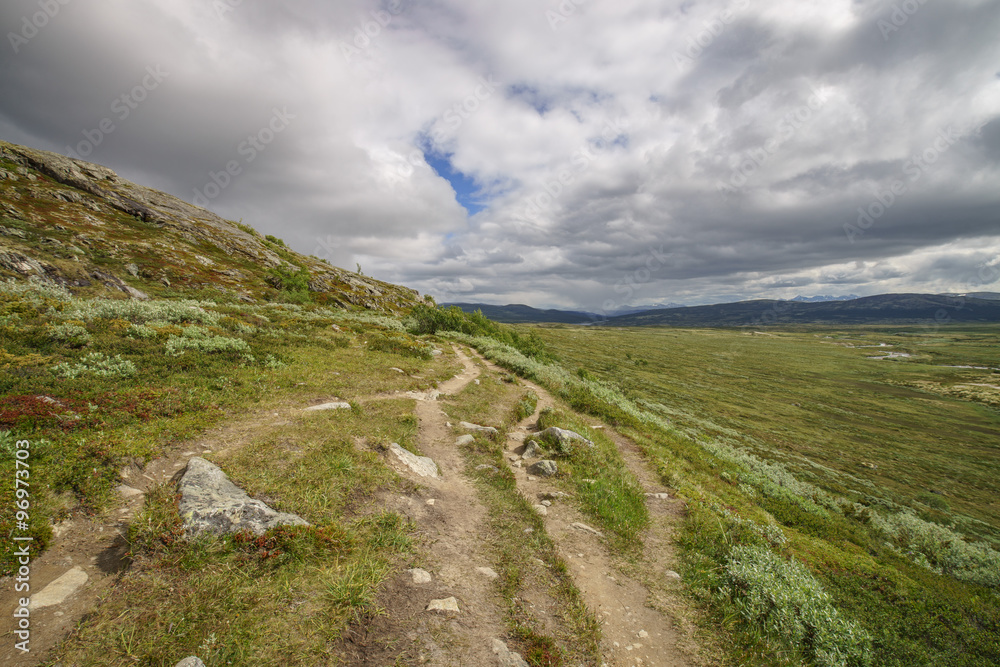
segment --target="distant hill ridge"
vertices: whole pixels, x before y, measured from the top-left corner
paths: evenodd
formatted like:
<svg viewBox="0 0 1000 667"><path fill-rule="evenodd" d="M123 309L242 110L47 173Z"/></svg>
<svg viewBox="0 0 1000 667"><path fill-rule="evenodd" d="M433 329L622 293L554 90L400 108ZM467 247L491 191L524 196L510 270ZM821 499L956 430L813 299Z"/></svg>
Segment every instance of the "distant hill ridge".
<svg viewBox="0 0 1000 667"><path fill-rule="evenodd" d="M715 326L724 327L765 326L771 324L897 324L929 322L941 324L962 322L969 323L1000 322L1000 293L977 292L968 294L889 294L866 297L798 297L794 300L753 300L721 304L653 309L611 317L605 317L586 312L536 309L522 304L498 305L475 303L444 304L457 306L469 314L479 309L492 320L508 323L543 323L592 324L612 326Z"/></svg>
<svg viewBox="0 0 1000 667"><path fill-rule="evenodd" d="M0 277L32 278L63 285L82 295L117 294L139 299L172 296L213 299L222 294L245 301L307 299L327 304L394 312L406 311L419 301L415 290L375 280L291 250L278 238L262 236L250 226L233 222L172 196L122 179L111 168L0 141Z"/></svg>

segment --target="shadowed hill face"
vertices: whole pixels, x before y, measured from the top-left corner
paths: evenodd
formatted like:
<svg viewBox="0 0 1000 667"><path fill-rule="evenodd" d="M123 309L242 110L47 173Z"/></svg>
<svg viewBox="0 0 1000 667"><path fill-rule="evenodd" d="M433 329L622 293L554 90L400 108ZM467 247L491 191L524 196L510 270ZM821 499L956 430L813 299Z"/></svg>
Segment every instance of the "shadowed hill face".
<svg viewBox="0 0 1000 667"><path fill-rule="evenodd" d="M409 309L418 301L413 290L364 277L292 251L277 238L263 237L249 226L229 221L167 194L126 181L106 167L0 141L0 277L35 278L64 285L83 294L117 293L140 299L159 296L225 294L246 301L294 296L326 304L394 312Z"/></svg>

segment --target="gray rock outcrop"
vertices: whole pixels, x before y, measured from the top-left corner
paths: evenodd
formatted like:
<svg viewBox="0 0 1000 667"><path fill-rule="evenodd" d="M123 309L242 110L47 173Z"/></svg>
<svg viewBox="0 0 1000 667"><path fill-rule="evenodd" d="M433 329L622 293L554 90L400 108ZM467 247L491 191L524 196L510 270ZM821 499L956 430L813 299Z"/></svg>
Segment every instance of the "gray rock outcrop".
<svg viewBox="0 0 1000 667"><path fill-rule="evenodd" d="M259 535L279 525L310 525L298 515L276 511L261 501L252 498L230 481L220 468L200 457L191 458L179 483L180 500L179 509L189 538L207 532L217 535L247 530Z"/></svg>

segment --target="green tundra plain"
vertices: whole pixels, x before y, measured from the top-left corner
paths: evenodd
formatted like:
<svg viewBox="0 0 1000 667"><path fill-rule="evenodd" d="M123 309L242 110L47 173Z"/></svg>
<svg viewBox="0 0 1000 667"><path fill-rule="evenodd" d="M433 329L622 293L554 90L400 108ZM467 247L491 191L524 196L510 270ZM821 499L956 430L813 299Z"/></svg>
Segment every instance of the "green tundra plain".
<svg viewBox="0 0 1000 667"><path fill-rule="evenodd" d="M624 428L657 463L665 481L690 503L682 540L691 592L717 622L731 629L741 650L738 662L782 663L782 651L769 654L765 646L804 619L793 593L773 595L775 582L793 580L764 559L757 574L738 573L733 555L742 544L762 541L746 534L747 521L781 530L765 539L785 563L801 563L820 584L843 619L855 619L868 647L847 661L885 665L990 665L1000 659L1000 607L997 551L1000 531L1000 332L994 327L969 328L908 326L768 330L570 327L536 328L549 349L583 380L614 386L645 413L662 417L665 423L654 428L643 418ZM810 644L808 630L796 640Z"/></svg>

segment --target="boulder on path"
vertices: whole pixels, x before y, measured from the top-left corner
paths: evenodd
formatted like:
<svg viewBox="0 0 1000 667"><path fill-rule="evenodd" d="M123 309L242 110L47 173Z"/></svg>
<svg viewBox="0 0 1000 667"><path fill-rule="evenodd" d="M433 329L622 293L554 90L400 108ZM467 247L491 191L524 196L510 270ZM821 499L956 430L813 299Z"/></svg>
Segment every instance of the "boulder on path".
<svg viewBox="0 0 1000 667"><path fill-rule="evenodd" d="M551 477L558 473L558 467L555 461L549 460L544 460L537 462L528 467L527 471L529 474L536 475L540 477Z"/></svg>
<svg viewBox="0 0 1000 667"><path fill-rule="evenodd" d="M230 481L220 468L200 457L191 458L179 483L180 500L179 509L189 538L207 532L217 535L247 530L259 535L279 525L309 525L305 520L294 514L278 512L261 501L252 498Z"/></svg>
<svg viewBox="0 0 1000 667"><path fill-rule="evenodd" d="M568 453L570 445L574 442L579 442L589 447L594 447L594 442L573 431L556 427L550 427L537 434L537 437L544 442L549 442L556 446L561 453Z"/></svg>
<svg viewBox="0 0 1000 667"><path fill-rule="evenodd" d="M406 466L415 473L423 477L427 477L438 478L438 469L436 464L431 458L427 457L418 456L406 450L396 443L391 443L389 447L390 451Z"/></svg>

